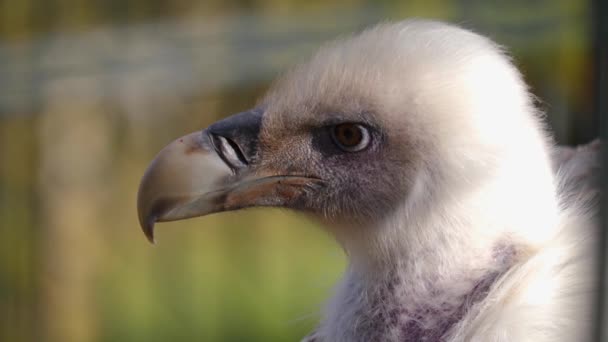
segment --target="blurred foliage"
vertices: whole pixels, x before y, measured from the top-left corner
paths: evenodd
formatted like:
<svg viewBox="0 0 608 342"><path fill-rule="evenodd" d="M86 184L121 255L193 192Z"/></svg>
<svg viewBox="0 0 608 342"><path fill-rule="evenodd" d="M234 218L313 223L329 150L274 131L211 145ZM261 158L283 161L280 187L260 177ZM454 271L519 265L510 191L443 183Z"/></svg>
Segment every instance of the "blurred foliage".
<svg viewBox="0 0 608 342"><path fill-rule="evenodd" d="M535 94L541 98L558 141L571 143L584 142L597 134L590 113L590 81L588 3L573 0L490 2L478 0L373 1L347 0L337 2L290 0L192 1L188 0L67 1L0 0L0 341L155 341L178 340L230 341L296 341L317 324L319 308L344 268L344 257L338 246L310 221L291 213L267 209L216 215L195 220L159 225L157 246L148 245L138 227L135 210L136 187L146 165L163 145L186 132L197 130L222 117L251 107L275 75L312 52L321 42L387 19L430 17L455 21L491 36L509 48Z"/></svg>

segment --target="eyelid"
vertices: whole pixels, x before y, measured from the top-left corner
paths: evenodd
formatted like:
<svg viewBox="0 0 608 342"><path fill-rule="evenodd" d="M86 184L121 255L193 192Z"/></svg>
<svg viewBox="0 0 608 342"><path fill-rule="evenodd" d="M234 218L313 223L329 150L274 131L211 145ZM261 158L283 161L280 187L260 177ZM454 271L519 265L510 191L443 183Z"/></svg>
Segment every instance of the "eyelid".
<svg viewBox="0 0 608 342"><path fill-rule="evenodd" d="M352 120L341 118L333 118L331 119L325 120L319 124L318 124L314 126L320 127L324 127L329 128L343 124L354 124L362 126L367 129L371 131L372 130L378 130L378 128L373 122L369 122L365 120Z"/></svg>

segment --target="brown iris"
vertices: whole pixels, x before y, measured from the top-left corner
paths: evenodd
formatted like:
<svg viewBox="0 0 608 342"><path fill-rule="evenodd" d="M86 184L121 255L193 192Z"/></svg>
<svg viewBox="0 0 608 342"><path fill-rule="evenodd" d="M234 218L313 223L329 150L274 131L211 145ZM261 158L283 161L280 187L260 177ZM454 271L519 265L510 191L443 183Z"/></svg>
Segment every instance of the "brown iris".
<svg viewBox="0 0 608 342"><path fill-rule="evenodd" d="M342 124L339 124L333 127L332 132L332 136L335 142L338 146L344 150L351 152L360 151L368 145L369 141L369 134L367 130L362 125L351 123L346 123Z"/></svg>

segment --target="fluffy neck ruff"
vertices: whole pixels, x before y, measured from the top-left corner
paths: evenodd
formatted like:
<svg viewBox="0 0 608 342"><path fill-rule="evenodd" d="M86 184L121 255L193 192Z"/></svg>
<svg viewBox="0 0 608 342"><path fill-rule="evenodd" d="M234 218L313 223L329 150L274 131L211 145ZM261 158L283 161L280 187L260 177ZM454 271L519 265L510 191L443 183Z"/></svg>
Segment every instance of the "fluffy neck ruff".
<svg viewBox="0 0 608 342"><path fill-rule="evenodd" d="M449 279L438 277L434 279L412 279L396 270L383 275L383 279L378 279L373 283L354 272L350 273L345 284L343 301L352 304L357 303L358 311L349 313L357 316L356 325L348 327L343 326L340 332L343 336L332 335L336 340L385 341L398 341L402 342L419 341L441 341L447 338L452 328L460 322L466 315L475 310L475 306L484 300L493 284L507 271L517 258L517 250L512 246L497 246L494 250L494 255L486 269L472 270L466 273L452 274ZM347 317L341 309L342 318Z"/></svg>
<svg viewBox="0 0 608 342"><path fill-rule="evenodd" d="M326 325L321 327L322 335L327 337L326 341L443 341L449 336L452 329L468 314L475 311L475 306L484 300L490 289L503 274L515 263L522 253L516 246L508 242L495 244L488 255L484 251L472 252L477 258L458 258L437 260L434 251L429 251L426 259L423 255L418 262L414 258L404 259L370 271L370 263L361 264L351 258L351 262L345 278L327 311ZM434 266L428 267L432 262Z"/></svg>

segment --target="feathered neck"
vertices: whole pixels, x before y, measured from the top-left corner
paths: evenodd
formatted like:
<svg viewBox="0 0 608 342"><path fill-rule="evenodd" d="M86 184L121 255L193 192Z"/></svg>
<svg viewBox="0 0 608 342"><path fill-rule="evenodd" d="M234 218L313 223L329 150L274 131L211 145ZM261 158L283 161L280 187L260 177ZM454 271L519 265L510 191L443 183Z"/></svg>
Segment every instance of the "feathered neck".
<svg viewBox="0 0 608 342"><path fill-rule="evenodd" d="M350 227L337 236L349 257L349 266L344 280L328 308L325 328L332 330L325 333L337 341L388 340L404 341L405 336L415 336L414 341L443 336L481 301L498 278L510 269L513 264L534 252L538 239L535 232L551 232L553 212L552 192L536 191L518 201L513 201L514 196L522 194L521 188L512 187L512 182L505 182L499 174L494 180L467 192L449 194L443 193L438 196L426 193L425 201L404 203L403 207L373 227ZM526 216L530 209L542 210L547 219L540 227L534 217ZM540 208L536 203L549 203L546 208Z"/></svg>

